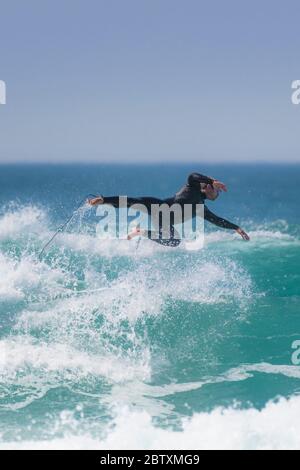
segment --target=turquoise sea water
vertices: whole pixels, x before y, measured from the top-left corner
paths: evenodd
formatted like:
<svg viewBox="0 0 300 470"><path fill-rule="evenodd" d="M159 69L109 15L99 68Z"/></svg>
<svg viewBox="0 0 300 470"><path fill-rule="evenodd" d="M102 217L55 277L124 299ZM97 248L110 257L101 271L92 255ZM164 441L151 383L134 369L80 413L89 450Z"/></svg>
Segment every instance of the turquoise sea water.
<svg viewBox="0 0 300 470"><path fill-rule="evenodd" d="M0 174L0 448L300 448L300 367L292 363L292 344L300 338L300 227L299 208L300 166L233 166L186 165L177 166L83 166L1 166ZM208 204L211 210L242 226L251 235L251 243L245 243L235 234L207 225L204 250L188 251L184 245L178 249L163 248L145 239L137 248L136 242L109 240L101 241L95 238L96 211L78 213L66 233L59 235L41 261L37 256L58 225L62 224L86 194L95 193L168 197L180 189L191 170L215 176L227 183L230 191L216 202Z"/></svg>

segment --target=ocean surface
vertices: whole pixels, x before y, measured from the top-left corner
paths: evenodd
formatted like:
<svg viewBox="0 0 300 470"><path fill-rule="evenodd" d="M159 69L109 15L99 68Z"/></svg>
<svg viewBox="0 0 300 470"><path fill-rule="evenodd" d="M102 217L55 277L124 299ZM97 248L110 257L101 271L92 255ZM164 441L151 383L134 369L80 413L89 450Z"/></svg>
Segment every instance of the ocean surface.
<svg viewBox="0 0 300 470"><path fill-rule="evenodd" d="M300 448L300 368L292 345L300 339L300 165L218 165L185 164L176 166L160 165L65 165L0 166L0 448L161 449L209 449L213 448L257 449ZM235 234L207 224L204 249L191 251L184 244L177 249L161 247L150 241L98 240L95 234L98 219L95 210L79 210L65 232L61 233L39 260L41 249L87 194L172 196L183 184L191 171L203 172L225 181L230 189L217 202L208 204L211 210L242 226L252 237L248 244Z"/></svg>

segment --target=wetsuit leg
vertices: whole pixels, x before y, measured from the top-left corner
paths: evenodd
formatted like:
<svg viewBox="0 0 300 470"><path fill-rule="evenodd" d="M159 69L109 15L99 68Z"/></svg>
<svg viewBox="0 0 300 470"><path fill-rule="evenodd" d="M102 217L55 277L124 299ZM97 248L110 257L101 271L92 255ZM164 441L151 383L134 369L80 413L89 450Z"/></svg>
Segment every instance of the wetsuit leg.
<svg viewBox="0 0 300 470"><path fill-rule="evenodd" d="M169 247L174 247L174 248L178 247L181 243L181 239L179 234L174 227L175 226L171 226L170 229L169 238L165 238L166 235L164 235L161 228L158 232L148 231L147 235L149 239L161 245Z"/></svg>
<svg viewBox="0 0 300 470"><path fill-rule="evenodd" d="M134 205L138 204L140 205L144 205L146 209L145 212L149 212L149 216L150 215L151 205L154 204L162 204L166 201L156 198L152 197L144 197L136 198L128 197L127 200L127 206L128 208L133 206ZM120 196L114 196L110 197L104 197L104 204L108 204L111 205L116 208L120 208L120 199L119 201Z"/></svg>
<svg viewBox="0 0 300 470"><path fill-rule="evenodd" d="M179 234L174 226L174 214L171 214L170 225L169 229L166 234L164 230L162 217L160 217L159 224L156 230L152 231L148 231L148 238L157 243L164 246L173 247L178 247L181 243L181 239Z"/></svg>
<svg viewBox="0 0 300 470"><path fill-rule="evenodd" d="M162 221L160 221L159 226L157 231L147 231L147 238L161 245L171 247L178 247L182 241L171 220L169 238L165 238L162 227ZM151 216L151 205L156 204L167 204L170 206L174 203L174 199L172 198L164 200L152 197L143 197L137 198L127 197L127 208L131 207L136 204L145 205L145 211ZM104 197L104 204L109 204L116 208L120 208L120 203L119 196L115 196L111 197Z"/></svg>

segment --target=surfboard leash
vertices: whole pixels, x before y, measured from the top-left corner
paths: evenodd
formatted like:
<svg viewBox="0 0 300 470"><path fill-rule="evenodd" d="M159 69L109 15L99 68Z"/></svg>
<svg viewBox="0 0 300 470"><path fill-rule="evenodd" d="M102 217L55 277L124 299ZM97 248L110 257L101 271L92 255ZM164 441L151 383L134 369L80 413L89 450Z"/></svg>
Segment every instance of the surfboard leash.
<svg viewBox="0 0 300 470"><path fill-rule="evenodd" d="M79 205L65 223L57 229L55 233L42 249L39 255L39 260L40 260L47 249L58 235L58 234L63 233L78 212L84 205L89 198L92 197L98 197L93 194L88 194L80 203Z"/></svg>

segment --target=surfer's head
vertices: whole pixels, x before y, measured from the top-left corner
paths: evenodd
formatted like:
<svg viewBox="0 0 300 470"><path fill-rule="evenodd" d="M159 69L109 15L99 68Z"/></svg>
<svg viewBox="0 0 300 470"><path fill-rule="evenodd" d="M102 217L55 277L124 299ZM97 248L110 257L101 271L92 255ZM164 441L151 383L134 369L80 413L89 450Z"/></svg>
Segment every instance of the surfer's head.
<svg viewBox="0 0 300 470"><path fill-rule="evenodd" d="M219 191L209 184L201 184L201 191L205 198L206 199L213 201L217 199L219 196Z"/></svg>

